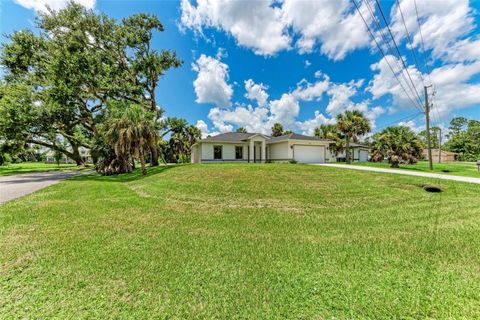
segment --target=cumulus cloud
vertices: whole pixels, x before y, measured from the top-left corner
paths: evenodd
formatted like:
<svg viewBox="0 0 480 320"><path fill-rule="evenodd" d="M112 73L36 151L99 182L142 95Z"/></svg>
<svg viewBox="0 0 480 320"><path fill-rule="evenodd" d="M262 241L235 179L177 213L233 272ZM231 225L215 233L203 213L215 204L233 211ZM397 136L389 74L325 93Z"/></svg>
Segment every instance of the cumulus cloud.
<svg viewBox="0 0 480 320"><path fill-rule="evenodd" d="M15 2L24 7L28 9L32 9L36 11L46 12L48 7L52 9L57 10L64 8L68 4L69 0L15 0ZM74 0L74 2L78 3L89 9L91 9L95 7L96 0Z"/></svg>
<svg viewBox="0 0 480 320"><path fill-rule="evenodd" d="M203 138L205 138L210 135L213 136L219 134L219 132L217 131L210 131L206 122L202 120L198 120L196 124L194 125L201 131L202 137Z"/></svg>
<svg viewBox="0 0 480 320"><path fill-rule="evenodd" d="M468 0L443 0L440 6L437 0L432 0L416 1L418 11L413 0L402 0L399 5L404 16L406 25L413 39L413 46L419 50L422 45L422 34L426 50L432 49L433 58L445 58L449 60L462 61L471 59L473 54L479 53L475 45L474 40L467 38L457 44L458 40L468 35L470 31L474 30L475 26L474 10L471 8ZM391 28L399 40L406 40L406 33L400 11L397 5L392 8L391 19ZM421 34L417 19L417 11L419 15L421 30Z"/></svg>
<svg viewBox="0 0 480 320"><path fill-rule="evenodd" d="M480 60L472 63L458 63L446 64L432 70L429 78L427 74L422 77L427 80L431 78L435 86L435 96L433 100L432 116L437 118L437 121L448 118L456 110L471 107L480 104L480 84L471 81L480 73ZM384 58L378 63L373 65L372 69L378 72L370 83L368 89L376 99L389 94L393 99L393 110L400 110L415 109L415 107L389 69L386 65ZM408 69L412 77L416 87L423 89L423 84L420 77L421 73L413 66L409 66ZM413 88L409 93L414 101ZM419 94L421 101L423 98L423 91ZM418 106L417 109L423 108L423 106Z"/></svg>
<svg viewBox="0 0 480 320"><path fill-rule="evenodd" d="M246 91L247 91L245 95L244 96L248 99L257 101L257 105L260 107L264 107L266 104L268 99L268 95L266 91L269 88L262 83L256 85L252 79L249 79L244 82Z"/></svg>
<svg viewBox="0 0 480 320"><path fill-rule="evenodd" d="M269 56L291 48L292 42L300 53L307 53L318 49L322 53L334 60L343 59L349 52L369 45L368 34L363 22L350 1L346 0L333 1L329 0L306 1L294 0L286 0L282 2L271 0L262 0L249 2L247 6L241 1L215 0L198 0L195 6L190 0L182 0L180 29L189 28L200 34L204 33L204 28L214 28L225 32L233 36L239 45L252 49L256 54ZM360 8L364 15L368 19L366 8L363 3Z"/></svg>
<svg viewBox="0 0 480 320"><path fill-rule="evenodd" d="M335 115L340 111L355 109L364 112L367 118L374 124L377 117L384 113L384 109L378 106L370 108L370 101L366 100L356 104L350 99L356 95L364 80L351 81L347 83L332 83L328 75L322 74L321 78L312 83L303 78L293 90L282 94L278 99L268 100L269 96L267 92L268 86L256 83L251 79L245 80L246 98L258 102L256 107L249 104L236 104L234 108L215 107L211 109L208 116L215 128L220 132L232 131L234 127L244 127L249 132L256 132L269 134L274 123L281 123L285 129L303 133L313 135L314 129L322 124L335 123ZM311 101L320 101L325 94L331 98L329 104L336 104L342 107L333 108L324 114L316 110L312 118L302 121L298 120L302 102ZM206 128L206 123L196 123L203 132L209 132ZM346 95L337 94L341 87L350 90Z"/></svg>
<svg viewBox="0 0 480 320"><path fill-rule="evenodd" d="M295 98L299 100L308 101L317 100L317 101L321 100L322 96L327 90L330 84L330 80L328 76L324 75L323 80L320 80L314 83L309 83L306 79L302 79L297 85L297 87L292 93Z"/></svg>
<svg viewBox="0 0 480 320"><path fill-rule="evenodd" d="M192 65L192 69L197 73L197 77L193 83L194 89L197 97L196 102L199 103L212 103L219 107L226 107L232 104L230 100L233 93L233 90L231 85L227 83L229 78L228 71L228 65L220 61L220 57L210 57L203 54Z"/></svg>
<svg viewBox="0 0 480 320"><path fill-rule="evenodd" d="M199 33L203 33L203 27L211 27L219 30L223 30L234 37L239 45L252 48L255 53L262 55L272 55L279 51L290 47L290 37L285 31L285 26L281 19L281 9L271 6L271 1L265 0L252 1L247 4L241 1L215 0L198 0L196 6L188 0L182 0L181 5L181 27L192 29Z"/></svg>
<svg viewBox="0 0 480 320"><path fill-rule="evenodd" d="M282 6L283 15L285 23L293 28L293 29L300 37L296 44L300 53L309 53L313 51L317 45L320 47L320 52L334 60L341 60L350 52L356 49L368 46L370 41L367 31L361 18L357 11L355 10L350 1L344 0L333 1L329 0L306 1L292 0L285 0ZM365 19L370 19L363 2L360 9Z"/></svg>

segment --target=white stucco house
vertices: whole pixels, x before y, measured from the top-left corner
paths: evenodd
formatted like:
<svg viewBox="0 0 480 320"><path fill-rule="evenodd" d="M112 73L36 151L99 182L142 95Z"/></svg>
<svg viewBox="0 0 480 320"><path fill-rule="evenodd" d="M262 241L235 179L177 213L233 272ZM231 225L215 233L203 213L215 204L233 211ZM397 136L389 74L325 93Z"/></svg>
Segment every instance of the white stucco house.
<svg viewBox="0 0 480 320"><path fill-rule="evenodd" d="M258 133L239 133L231 132L217 135L200 140L192 146L191 153L191 163L242 162L288 161L294 160L300 163L320 163L341 161L342 155L337 156L330 151L330 145L334 142L330 140L293 133L280 136L274 137ZM356 145L352 148L355 161L367 161L368 154L368 150L365 146Z"/></svg>

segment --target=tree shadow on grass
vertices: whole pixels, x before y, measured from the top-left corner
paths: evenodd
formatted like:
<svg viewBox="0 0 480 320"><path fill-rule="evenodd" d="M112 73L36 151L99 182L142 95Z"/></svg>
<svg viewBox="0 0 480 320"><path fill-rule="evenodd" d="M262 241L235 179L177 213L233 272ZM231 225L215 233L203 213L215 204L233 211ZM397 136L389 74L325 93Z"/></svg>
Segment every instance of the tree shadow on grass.
<svg viewBox="0 0 480 320"><path fill-rule="evenodd" d="M147 167L147 175L143 175L140 168L136 168L132 173L122 174L116 175L104 176L96 172L92 174L76 176L68 179L74 181L91 181L114 182L129 182L139 180L163 173L163 172L183 166L185 166L181 164L175 165L166 165L155 167Z"/></svg>

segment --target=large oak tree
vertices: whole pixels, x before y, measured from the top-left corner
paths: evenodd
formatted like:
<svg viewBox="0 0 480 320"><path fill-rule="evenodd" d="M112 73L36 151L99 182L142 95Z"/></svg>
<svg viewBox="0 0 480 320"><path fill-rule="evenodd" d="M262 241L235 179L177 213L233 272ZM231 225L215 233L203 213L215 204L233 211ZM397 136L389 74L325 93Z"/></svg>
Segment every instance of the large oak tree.
<svg viewBox="0 0 480 320"><path fill-rule="evenodd" d="M3 139L23 139L27 142L59 150L79 163L82 161L77 149L81 146L92 148L94 142L101 138L98 133L98 124L104 122L109 105L116 102L129 103L140 106L155 115L155 119L159 121L163 111L157 104L156 95L159 79L168 70L182 64L173 51L153 49L151 43L155 32L160 32L164 30L163 26L156 16L144 14L136 14L119 21L93 11L72 2L64 9L57 11L50 10L46 13L40 13L36 23L39 32L23 31L15 32L8 36L9 42L2 47L0 62L5 71L0 98L0 112L3 119L0 123L0 133ZM152 166L158 164L158 148L151 147ZM61 149L55 142L59 136L68 143L70 148ZM17 104L19 90L29 94ZM22 112L22 122L17 122L12 120Z"/></svg>

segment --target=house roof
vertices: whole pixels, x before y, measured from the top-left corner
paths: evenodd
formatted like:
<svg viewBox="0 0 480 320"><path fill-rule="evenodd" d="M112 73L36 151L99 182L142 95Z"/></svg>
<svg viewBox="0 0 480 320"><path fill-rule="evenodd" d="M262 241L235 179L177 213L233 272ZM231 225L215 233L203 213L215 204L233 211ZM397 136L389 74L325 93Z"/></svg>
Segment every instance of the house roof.
<svg viewBox="0 0 480 320"><path fill-rule="evenodd" d="M215 136L209 137L206 138L201 140L201 142L210 142L223 141L221 142L227 141L231 141L235 142L238 141L238 142L247 140L248 139L253 136L257 135L257 133L245 133L229 132L227 133L223 133Z"/></svg>
<svg viewBox="0 0 480 320"><path fill-rule="evenodd" d="M355 148L356 147L370 148L367 146L367 145L355 143L351 143L350 146L351 147Z"/></svg>
<svg viewBox="0 0 480 320"><path fill-rule="evenodd" d="M268 141L268 143L276 142L281 141L292 139L295 140L301 140L318 141L322 141L333 142L332 140L328 139L323 139L316 137L308 136L295 133L290 133L288 134L270 138Z"/></svg>
<svg viewBox="0 0 480 320"><path fill-rule="evenodd" d="M227 132L229 133L224 133L214 136L210 137L200 140L200 142L242 142L247 140L257 135L261 135L267 138L267 143L277 142L291 139L296 140L300 140L319 141L334 142L329 139L323 139L316 137L308 136L300 134L295 133L291 133L284 135L273 137L265 135L258 133L247 133Z"/></svg>

